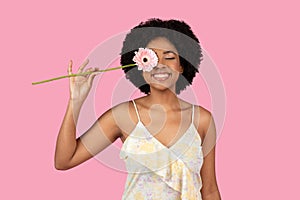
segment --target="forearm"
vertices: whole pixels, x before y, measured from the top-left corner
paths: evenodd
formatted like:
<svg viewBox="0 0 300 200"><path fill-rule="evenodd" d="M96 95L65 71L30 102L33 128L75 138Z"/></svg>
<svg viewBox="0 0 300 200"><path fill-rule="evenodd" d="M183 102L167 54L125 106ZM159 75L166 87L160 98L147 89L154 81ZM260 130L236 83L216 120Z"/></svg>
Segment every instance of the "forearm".
<svg viewBox="0 0 300 200"><path fill-rule="evenodd" d="M69 100L66 112L61 126L59 132L57 139L56 145L55 158L55 167L58 169L65 169L75 152L77 144L76 137L76 126L81 106L83 104Z"/></svg>

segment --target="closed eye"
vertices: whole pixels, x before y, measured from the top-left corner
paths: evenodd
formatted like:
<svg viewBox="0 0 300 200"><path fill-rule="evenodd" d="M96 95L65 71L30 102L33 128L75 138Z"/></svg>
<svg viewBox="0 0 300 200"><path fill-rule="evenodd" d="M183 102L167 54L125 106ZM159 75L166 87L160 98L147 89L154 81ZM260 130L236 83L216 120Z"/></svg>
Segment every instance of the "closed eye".
<svg viewBox="0 0 300 200"><path fill-rule="evenodd" d="M172 57L168 58L164 58L167 60L171 60L175 59L175 57Z"/></svg>

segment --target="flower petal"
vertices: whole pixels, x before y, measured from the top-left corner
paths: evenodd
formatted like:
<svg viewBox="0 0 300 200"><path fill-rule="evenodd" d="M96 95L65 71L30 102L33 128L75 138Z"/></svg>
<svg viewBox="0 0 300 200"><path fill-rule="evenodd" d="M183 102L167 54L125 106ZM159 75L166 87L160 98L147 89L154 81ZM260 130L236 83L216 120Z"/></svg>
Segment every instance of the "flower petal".
<svg viewBox="0 0 300 200"><path fill-rule="evenodd" d="M148 48L139 48L139 50L137 51L135 51L135 57L134 55L133 60L138 66L138 70L141 70L149 72L150 71L156 66L157 66L158 62L158 58L155 52L152 50Z"/></svg>

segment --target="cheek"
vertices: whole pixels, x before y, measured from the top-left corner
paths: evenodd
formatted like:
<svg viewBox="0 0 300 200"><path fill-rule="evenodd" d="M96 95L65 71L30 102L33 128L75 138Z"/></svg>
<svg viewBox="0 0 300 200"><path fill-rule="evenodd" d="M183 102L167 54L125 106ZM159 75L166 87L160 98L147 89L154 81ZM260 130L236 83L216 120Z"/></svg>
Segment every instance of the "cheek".
<svg viewBox="0 0 300 200"><path fill-rule="evenodd" d="M182 71L181 66L176 64L177 65L174 65L170 66L170 68L173 72L174 73L176 74L181 72Z"/></svg>
<svg viewBox="0 0 300 200"><path fill-rule="evenodd" d="M176 72L180 72L181 71L180 62L178 61L175 61L171 62L167 63L167 64L172 70Z"/></svg>
<svg viewBox="0 0 300 200"><path fill-rule="evenodd" d="M172 79L175 81L173 82L178 81L178 79L180 75L178 72L174 72L176 73L173 73Z"/></svg>
<svg viewBox="0 0 300 200"><path fill-rule="evenodd" d="M143 75L143 77L147 84L148 83L149 85L151 78L151 73L149 72L143 72L142 77Z"/></svg>

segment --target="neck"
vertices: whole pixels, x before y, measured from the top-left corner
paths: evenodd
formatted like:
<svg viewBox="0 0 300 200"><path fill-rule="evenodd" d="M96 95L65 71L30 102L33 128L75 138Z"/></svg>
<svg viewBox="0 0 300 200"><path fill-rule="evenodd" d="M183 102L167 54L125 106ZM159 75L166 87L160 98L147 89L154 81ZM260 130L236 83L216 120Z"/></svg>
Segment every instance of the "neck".
<svg viewBox="0 0 300 200"><path fill-rule="evenodd" d="M172 110L177 110L181 108L180 100L177 96L175 92L169 89L163 90L154 90L156 89L150 91L152 92L147 96L148 105L151 106L157 104L164 107L167 111Z"/></svg>

